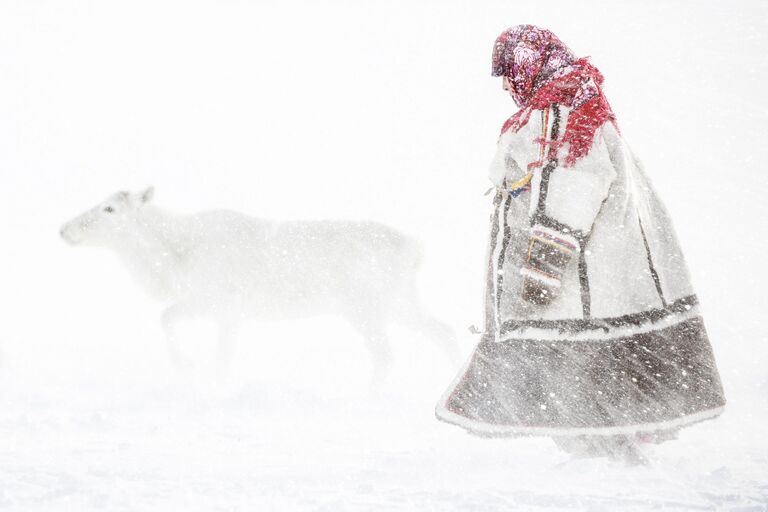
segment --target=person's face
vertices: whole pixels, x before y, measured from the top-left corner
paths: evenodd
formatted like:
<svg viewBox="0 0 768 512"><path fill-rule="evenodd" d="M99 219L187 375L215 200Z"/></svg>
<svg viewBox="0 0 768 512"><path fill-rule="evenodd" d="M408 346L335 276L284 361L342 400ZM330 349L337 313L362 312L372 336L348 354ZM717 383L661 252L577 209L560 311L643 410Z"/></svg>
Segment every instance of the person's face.
<svg viewBox="0 0 768 512"><path fill-rule="evenodd" d="M502 87L504 91L507 91L512 97L512 85L508 77L503 75L502 80Z"/></svg>

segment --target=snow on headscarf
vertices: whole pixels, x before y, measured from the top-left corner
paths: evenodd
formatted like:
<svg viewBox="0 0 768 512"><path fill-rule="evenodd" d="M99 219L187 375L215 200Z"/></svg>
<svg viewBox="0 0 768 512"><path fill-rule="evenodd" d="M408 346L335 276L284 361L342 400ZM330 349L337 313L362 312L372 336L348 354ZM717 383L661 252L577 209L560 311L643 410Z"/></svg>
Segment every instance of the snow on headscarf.
<svg viewBox="0 0 768 512"><path fill-rule="evenodd" d="M532 111L544 109L555 103L566 105L571 109L562 139L549 142L554 153L566 143L569 147L564 166L571 166L580 158L588 153L593 143L595 132L607 121L615 122L615 117L600 87L603 82L603 75L584 58L578 59L569 48L550 31L531 25L518 25L508 29L496 39L493 51L492 76L507 76L511 85L511 94L520 110L504 123L502 134L511 128L515 133L527 123Z"/></svg>

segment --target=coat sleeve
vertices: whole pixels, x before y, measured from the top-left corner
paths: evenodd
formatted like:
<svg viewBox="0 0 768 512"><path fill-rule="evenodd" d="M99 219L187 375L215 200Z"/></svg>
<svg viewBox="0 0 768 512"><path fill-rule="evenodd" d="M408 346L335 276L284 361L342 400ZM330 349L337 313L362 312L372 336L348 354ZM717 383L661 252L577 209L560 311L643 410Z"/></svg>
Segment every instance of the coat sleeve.
<svg viewBox="0 0 768 512"><path fill-rule="evenodd" d="M589 154L579 160L571 167L566 168L558 165L557 161L551 161L536 173L532 181L532 193L530 207L531 226L525 262L520 272L523 276L523 298L530 302L542 305L548 304L557 294L563 274L573 256L583 250L595 220L616 176L606 144L599 129Z"/></svg>
<svg viewBox="0 0 768 512"><path fill-rule="evenodd" d="M507 183L516 181L527 174L527 164L539 160L539 148L533 142L541 128L541 122L538 111L531 115L529 123L518 132L507 131L498 141L495 155L489 167L488 177L495 187L502 188Z"/></svg>

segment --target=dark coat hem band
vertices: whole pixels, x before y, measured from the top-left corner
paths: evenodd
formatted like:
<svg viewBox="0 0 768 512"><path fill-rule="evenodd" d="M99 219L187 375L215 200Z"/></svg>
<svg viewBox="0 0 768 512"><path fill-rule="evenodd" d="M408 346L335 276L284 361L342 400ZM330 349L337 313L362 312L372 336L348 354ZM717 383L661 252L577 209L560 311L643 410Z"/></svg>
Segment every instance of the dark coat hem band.
<svg viewBox="0 0 768 512"><path fill-rule="evenodd" d="M640 326L644 324L657 322L672 315L685 313L698 304L697 295L690 295L672 302L665 307L652 309L641 312L615 317L580 319L546 320L506 320L501 327L501 335L525 328L532 328L549 329L572 333L590 330L601 330L608 332L610 328L630 326Z"/></svg>

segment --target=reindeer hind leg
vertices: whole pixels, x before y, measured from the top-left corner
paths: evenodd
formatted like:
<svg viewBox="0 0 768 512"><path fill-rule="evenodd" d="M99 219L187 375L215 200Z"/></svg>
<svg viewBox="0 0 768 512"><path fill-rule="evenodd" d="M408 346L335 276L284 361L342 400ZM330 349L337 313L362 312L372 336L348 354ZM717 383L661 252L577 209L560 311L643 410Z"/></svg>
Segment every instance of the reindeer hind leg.
<svg viewBox="0 0 768 512"><path fill-rule="evenodd" d="M398 304L395 310L395 319L428 339L441 349L452 363L457 363L461 357L461 351L455 331L448 325L426 310L422 305L416 294L407 294Z"/></svg>
<svg viewBox="0 0 768 512"><path fill-rule="evenodd" d="M219 382L225 381L230 368L235 348L239 329L239 320L228 318L218 320L219 336L217 350L216 371Z"/></svg>
<svg viewBox="0 0 768 512"><path fill-rule="evenodd" d="M384 379L389 371L392 361L392 355L384 323L375 318L358 315L347 319L350 324L364 339L369 353L373 369L372 382L374 386L380 384Z"/></svg>
<svg viewBox="0 0 768 512"><path fill-rule="evenodd" d="M183 352L179 349L178 340L177 328L179 321L190 314L188 308L184 305L179 303L171 306L165 309L162 314L161 320L166 339L169 357L174 366L178 368L182 368L189 365L189 362L183 354Z"/></svg>

